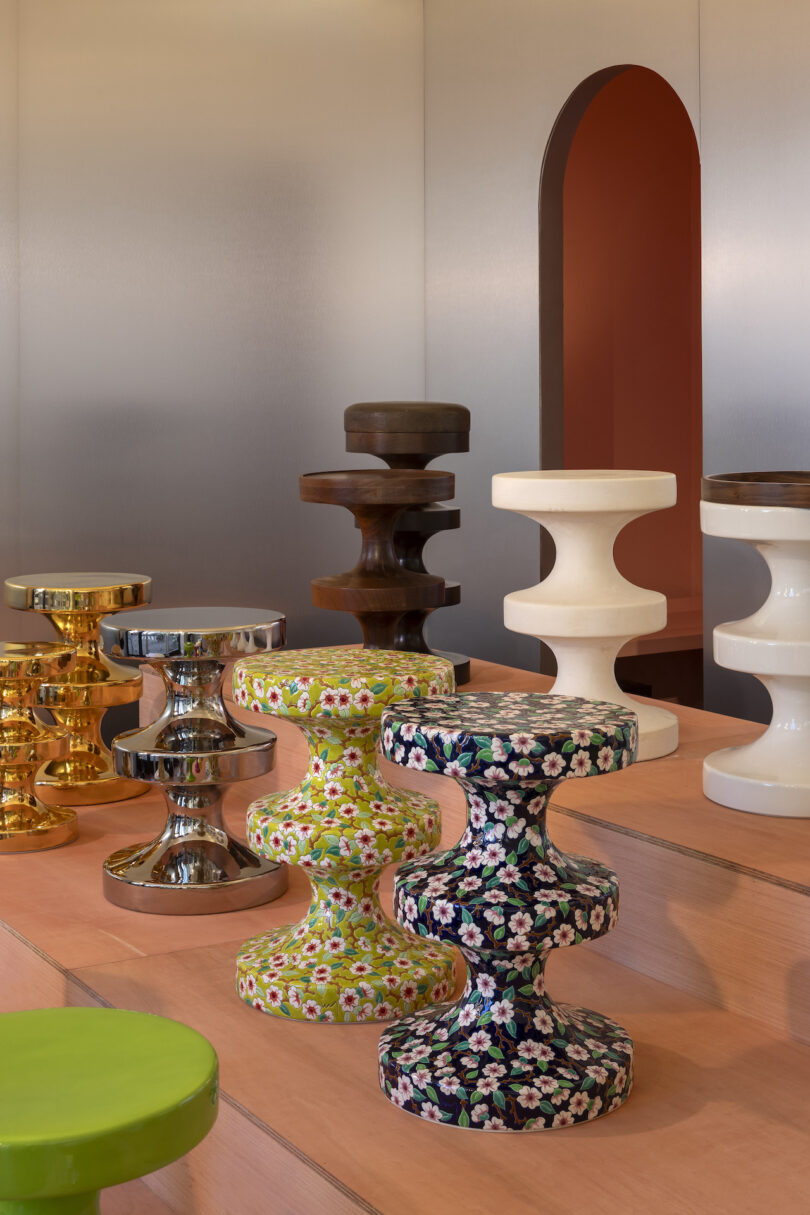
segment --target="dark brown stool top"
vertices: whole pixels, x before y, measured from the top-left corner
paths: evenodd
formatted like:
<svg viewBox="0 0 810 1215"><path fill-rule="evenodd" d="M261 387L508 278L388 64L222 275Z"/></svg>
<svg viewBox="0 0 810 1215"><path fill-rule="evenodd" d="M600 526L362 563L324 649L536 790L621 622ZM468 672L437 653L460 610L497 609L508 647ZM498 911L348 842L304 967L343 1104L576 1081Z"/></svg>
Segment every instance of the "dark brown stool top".
<svg viewBox="0 0 810 1215"><path fill-rule="evenodd" d="M702 478L702 497L704 501L726 504L772 507L796 507L810 509L810 471L760 471L708 475Z"/></svg>
<svg viewBox="0 0 810 1215"><path fill-rule="evenodd" d="M470 412L468 408L459 404L438 402L363 402L349 406L344 413L347 451L376 455L395 467L422 467L439 454L469 451Z"/></svg>

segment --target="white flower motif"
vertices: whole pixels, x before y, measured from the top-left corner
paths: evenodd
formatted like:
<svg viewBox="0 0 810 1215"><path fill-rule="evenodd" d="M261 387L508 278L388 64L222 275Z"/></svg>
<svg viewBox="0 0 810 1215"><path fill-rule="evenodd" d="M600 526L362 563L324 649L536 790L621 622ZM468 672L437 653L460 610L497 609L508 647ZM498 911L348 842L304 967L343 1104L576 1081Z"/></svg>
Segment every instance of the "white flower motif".
<svg viewBox="0 0 810 1215"><path fill-rule="evenodd" d="M542 764L542 768L545 775L553 778L559 775L565 766L565 761L562 755L554 752L551 752L544 757Z"/></svg>

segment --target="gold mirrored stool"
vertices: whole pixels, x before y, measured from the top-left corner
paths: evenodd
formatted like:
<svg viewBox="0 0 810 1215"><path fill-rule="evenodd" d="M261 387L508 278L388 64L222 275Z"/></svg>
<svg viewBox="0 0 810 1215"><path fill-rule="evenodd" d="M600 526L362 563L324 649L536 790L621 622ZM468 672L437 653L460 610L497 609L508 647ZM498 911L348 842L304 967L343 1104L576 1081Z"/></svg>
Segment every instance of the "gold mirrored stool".
<svg viewBox="0 0 810 1215"><path fill-rule="evenodd" d="M70 753L51 760L37 777L37 792L45 802L72 805L86 805L123 800L145 792L145 784L116 775L111 754L100 734L101 721L108 708L138 701L142 691L142 674L110 660L99 648L99 621L104 616L151 601L151 578L141 574L100 572L80 573L34 573L5 580L5 602L13 608L41 613L48 616L63 641L76 648L77 665L64 679L48 680L41 685L39 703L51 712L57 724L66 728L70 737Z"/></svg>
<svg viewBox="0 0 810 1215"><path fill-rule="evenodd" d="M72 647L56 643L0 642L0 853L44 850L70 842L78 834L75 811L64 807L47 805L36 796L34 781L39 766L67 756L70 745L66 728L45 724L33 713L43 681L54 681L68 674L75 667L76 655Z"/></svg>

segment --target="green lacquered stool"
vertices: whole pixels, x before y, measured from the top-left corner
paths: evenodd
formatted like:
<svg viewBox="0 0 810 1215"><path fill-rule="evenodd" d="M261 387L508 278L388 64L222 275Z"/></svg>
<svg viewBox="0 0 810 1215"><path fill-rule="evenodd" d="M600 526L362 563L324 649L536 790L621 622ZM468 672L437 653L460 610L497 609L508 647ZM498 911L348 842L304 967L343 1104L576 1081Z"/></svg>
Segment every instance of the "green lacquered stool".
<svg viewBox="0 0 810 1215"><path fill-rule="evenodd" d="M61 1008L0 1014L0 1215L98 1215L99 1190L151 1173L185 1154L208 1134L217 1114L217 1058L211 1043L189 1027L164 1018L135 1012L94 1008Z"/></svg>

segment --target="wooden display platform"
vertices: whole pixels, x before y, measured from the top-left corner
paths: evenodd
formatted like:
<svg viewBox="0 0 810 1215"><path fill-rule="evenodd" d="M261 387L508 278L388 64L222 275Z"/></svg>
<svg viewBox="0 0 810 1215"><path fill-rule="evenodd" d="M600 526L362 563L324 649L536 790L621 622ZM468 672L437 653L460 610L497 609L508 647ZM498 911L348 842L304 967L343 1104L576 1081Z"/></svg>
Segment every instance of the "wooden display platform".
<svg viewBox="0 0 810 1215"><path fill-rule="evenodd" d="M555 999L583 1003L619 1020L637 1041L637 1085L626 1105L608 1117L567 1131L508 1136L437 1127L401 1113L382 1097L376 1083L377 1026L321 1026L287 1022L253 1011L236 997L233 984L235 950L252 934L300 917L309 899L306 879L294 870L288 895L266 907L225 915L180 918L137 915L109 905L101 895L101 861L110 851L156 834L165 816L161 796L151 792L133 801L80 810L80 839L57 851L0 858L0 1009L100 1002L174 1016L209 1036L221 1056L221 1115L210 1137L183 1161L106 1195L106 1215L322 1215L463 1215L502 1210L508 1215L566 1215L585 1208L606 1215L680 1215L687 1212L805 1212L810 1184L810 1156L804 1108L810 1077L809 1016L810 854L807 821L762 819L714 806L700 794L700 764L706 750L752 739L763 727L678 708L683 741L679 752L600 781L569 781L555 796L549 822L555 842L614 864L623 886L618 930L595 945L557 952L548 967L549 988ZM227 820L238 831L249 798L297 783L307 766L304 739L289 723L270 721L279 736L275 773L232 789ZM457 840L464 821L462 795L452 781L386 767L390 779L429 791L442 802L445 843ZM469 690L546 690L548 678L475 661ZM146 715L153 714L157 681L148 681ZM391 870L383 887L390 900Z"/></svg>

